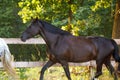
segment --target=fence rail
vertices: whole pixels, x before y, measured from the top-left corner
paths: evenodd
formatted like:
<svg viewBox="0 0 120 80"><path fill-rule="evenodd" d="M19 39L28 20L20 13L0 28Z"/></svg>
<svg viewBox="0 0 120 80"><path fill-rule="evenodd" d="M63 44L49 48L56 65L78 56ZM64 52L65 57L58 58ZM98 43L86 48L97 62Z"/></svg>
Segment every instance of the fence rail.
<svg viewBox="0 0 120 80"><path fill-rule="evenodd" d="M23 42L18 38L3 38L7 44L45 44L44 40L41 38L34 38L30 39L25 42ZM38 67L42 66L47 62L43 62L38 61L34 62L15 62L12 64L16 67ZM69 63L69 65L74 66L90 66L88 65L96 66L95 61L88 61L90 62L78 63ZM120 39L113 39L118 43L116 44L120 45ZM0 61L0 67L3 67L2 63ZM115 65L115 63L116 62L112 61L112 64ZM54 66L58 66L61 64L57 64Z"/></svg>
<svg viewBox="0 0 120 80"><path fill-rule="evenodd" d="M45 44L44 40L41 38L32 38L26 41L27 42L23 42L19 39L21 38L3 38L7 44ZM118 43L116 44L120 45L120 39L113 39Z"/></svg>
<svg viewBox="0 0 120 80"><path fill-rule="evenodd" d="M45 41L41 38L33 38L29 39L25 42L23 42L19 39L21 38L3 38L7 44L45 44Z"/></svg>

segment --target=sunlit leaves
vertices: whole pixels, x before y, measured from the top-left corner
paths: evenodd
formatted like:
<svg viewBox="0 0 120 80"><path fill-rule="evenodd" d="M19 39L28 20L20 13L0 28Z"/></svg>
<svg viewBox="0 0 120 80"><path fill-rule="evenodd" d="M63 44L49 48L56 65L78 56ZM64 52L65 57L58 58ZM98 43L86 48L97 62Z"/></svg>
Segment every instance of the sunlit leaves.
<svg viewBox="0 0 120 80"><path fill-rule="evenodd" d="M76 26L72 24L71 23L71 27L70 31L73 35L78 36L79 34L78 33L79 29L78 26ZM62 29L68 31L69 27L70 26L65 25L67 26L62 26Z"/></svg>
<svg viewBox="0 0 120 80"><path fill-rule="evenodd" d="M72 12L75 13L76 13L77 7L75 4L72 4L71 7Z"/></svg>
<svg viewBox="0 0 120 80"><path fill-rule="evenodd" d="M96 1L95 5L90 8L94 11L95 11L100 8L107 8L111 6L112 2L112 0L99 0L97 1Z"/></svg>
<svg viewBox="0 0 120 80"><path fill-rule="evenodd" d="M42 19L48 20L49 21L54 20L58 18L59 19L63 19L68 18L69 10L70 8L71 10L73 13L73 14L77 12L76 11L78 7L77 5L76 5L79 0L77 1L73 1L70 5L69 2L71 0L23 0L18 3L18 4L21 9L18 14L22 19L24 23L25 23L31 19L31 17L33 18L38 17Z"/></svg>
<svg viewBox="0 0 120 80"><path fill-rule="evenodd" d="M24 24L25 23L33 18L40 17L40 15L44 13L44 10L42 5L40 5L40 1L38 0L34 0L30 1L28 0L24 0L18 3L18 4L20 8L22 8L21 12L20 10L18 14L19 15L20 15L23 20Z"/></svg>

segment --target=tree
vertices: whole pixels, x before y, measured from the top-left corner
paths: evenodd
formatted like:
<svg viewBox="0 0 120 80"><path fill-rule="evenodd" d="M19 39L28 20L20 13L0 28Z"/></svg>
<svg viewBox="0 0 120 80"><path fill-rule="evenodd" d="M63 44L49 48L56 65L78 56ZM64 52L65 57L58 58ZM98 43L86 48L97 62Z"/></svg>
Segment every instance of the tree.
<svg viewBox="0 0 120 80"><path fill-rule="evenodd" d="M115 13L114 22L112 34L112 38L118 39L119 37L120 39L120 0L117 0L116 4L116 8Z"/></svg>

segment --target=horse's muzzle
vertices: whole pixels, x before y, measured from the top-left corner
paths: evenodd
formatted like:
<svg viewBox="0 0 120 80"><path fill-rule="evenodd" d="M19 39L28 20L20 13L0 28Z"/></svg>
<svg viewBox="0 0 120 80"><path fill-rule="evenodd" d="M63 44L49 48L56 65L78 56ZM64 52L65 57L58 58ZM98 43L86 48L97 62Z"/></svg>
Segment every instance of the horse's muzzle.
<svg viewBox="0 0 120 80"><path fill-rule="evenodd" d="M27 40L21 36L21 41L25 42Z"/></svg>

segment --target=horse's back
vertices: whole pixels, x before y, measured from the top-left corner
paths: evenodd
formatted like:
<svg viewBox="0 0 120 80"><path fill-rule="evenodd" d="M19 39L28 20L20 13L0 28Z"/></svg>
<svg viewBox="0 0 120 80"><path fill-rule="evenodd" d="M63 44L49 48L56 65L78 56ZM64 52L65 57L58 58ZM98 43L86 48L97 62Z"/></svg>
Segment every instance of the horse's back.
<svg viewBox="0 0 120 80"><path fill-rule="evenodd" d="M112 42L110 41L112 40L107 38L101 37L87 37L92 40L93 44L95 44L96 47L102 49L100 48L104 49L109 48L113 49L114 48Z"/></svg>
<svg viewBox="0 0 120 80"><path fill-rule="evenodd" d="M112 40L107 38L101 37L87 37L92 40L93 44L95 45L97 50L98 56L104 56L109 55L114 49L114 47L111 41ZM103 55L103 54L104 54L105 55Z"/></svg>

